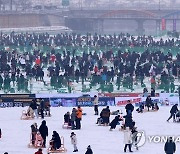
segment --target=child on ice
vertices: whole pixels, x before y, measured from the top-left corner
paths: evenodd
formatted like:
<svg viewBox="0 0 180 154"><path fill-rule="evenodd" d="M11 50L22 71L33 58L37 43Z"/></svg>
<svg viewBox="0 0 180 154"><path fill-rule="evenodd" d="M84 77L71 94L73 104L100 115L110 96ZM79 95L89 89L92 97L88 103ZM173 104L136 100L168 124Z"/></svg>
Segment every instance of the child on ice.
<svg viewBox="0 0 180 154"><path fill-rule="evenodd" d="M74 147L74 151L72 152L78 152L77 145L77 141L76 134L73 132L72 132L70 137L71 139L71 143L72 143Z"/></svg>

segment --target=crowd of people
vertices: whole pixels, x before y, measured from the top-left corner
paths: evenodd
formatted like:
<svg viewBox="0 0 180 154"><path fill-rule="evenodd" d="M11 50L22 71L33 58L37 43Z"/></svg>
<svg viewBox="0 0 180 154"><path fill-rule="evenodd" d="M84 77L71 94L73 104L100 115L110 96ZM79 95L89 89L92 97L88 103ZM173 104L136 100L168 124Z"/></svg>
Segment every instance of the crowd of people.
<svg viewBox="0 0 180 154"><path fill-rule="evenodd" d="M93 99L95 116L99 116L100 114L100 119L99 117L97 123L101 126L109 126L111 131L116 128L117 125L120 125L120 129L118 129L124 133L124 152L127 152L127 147L129 150L129 152L133 152L132 149L136 148L136 150L139 150L138 143L138 131L136 125L136 123L133 118L133 113L135 109L134 105L132 104L131 100L128 100L127 104L125 106L125 115L123 115L122 111L119 110L115 111L111 111L109 106L107 106L99 113L98 109L99 99L97 95L94 95L94 101ZM34 147L40 147L36 153L34 154L42 154L42 148L46 148L47 143L46 142L46 138L47 138L49 134L48 127L45 120L43 120L39 128L36 122L31 125L31 141L30 145ZM73 108L71 113L69 112L65 113L64 116L64 124L68 124L71 128L73 130L77 129L78 130L82 129L81 128L81 122L83 113L83 109L79 106L77 108ZM54 152L60 150L65 152L66 150L64 146L64 139L63 137L59 135L57 131L53 131L51 141L50 139L49 144L50 148L48 149L50 152ZM164 149L164 150L167 154L176 152L176 145L170 136L165 144ZM174 104L176 105L173 105L170 111L170 116L167 121L168 123L171 118L173 118L173 122L180 122L178 121L177 120L177 113L179 113L178 106L178 104ZM150 108L154 111L157 108L156 103L153 103L150 96L149 95L146 99L143 110L145 108L148 112ZM71 132L70 136L71 142L74 148L73 152L78 152L77 143L77 137L75 133ZM37 108L38 106L35 100L33 100L29 107L31 107L34 112L33 113L34 116L39 116L37 113ZM93 152L90 145L89 145L85 154L93 154ZM111 122L110 120L110 116L114 117ZM142 109L140 104L138 109ZM41 103L44 101L42 98ZM41 118L44 119L43 115ZM42 112L39 113L43 114ZM0 134L1 136L1 131Z"/></svg>
<svg viewBox="0 0 180 154"><path fill-rule="evenodd" d="M0 89L7 93L22 92L31 93L34 83L42 82L45 87L49 86L58 92L60 88L67 87L69 93L76 89L72 84L79 84L82 88L82 92L93 90L104 92L109 92L126 90L135 91L136 84L145 89L143 95L147 98L145 104L140 104L137 111L142 113L147 106L147 111L151 110L159 110L157 104L152 103L150 96L145 96L148 92L146 82L146 78L150 82L151 90L151 96L155 97L155 90L160 89L167 93L176 91L176 82L180 77L180 40L172 38L165 40L162 39L158 40L150 36L139 36L135 37L129 34L109 35L88 34L84 35L74 33L70 34L61 34L51 35L47 33L39 34L22 33L18 34L13 32L9 34L0 34ZM126 112L124 116L117 114L110 123L110 117L111 113L108 105L99 113L98 106L98 97L94 95L94 109L95 115L100 115L97 121L98 124L109 126L111 131L123 120L122 129L124 133L124 152L127 152L127 146L132 153L132 134L137 133L133 116L134 107L129 100L125 108ZM32 133L31 141L33 145L38 146L46 147L46 139L48 135L48 128L45 119L39 128L36 123L31 125ZM71 113L67 112L64 116L64 122L71 126L72 130L81 129L82 109L79 105L77 108L73 108ZM44 119L44 111L47 110L50 117L50 106L46 106L43 99L37 104L35 100L29 106L27 114L33 118L41 116ZM51 142L52 150L56 150L62 147L61 138L57 132L53 131ZM76 134L71 132L70 138L74 148L74 152L78 152ZM168 123L171 118L175 121L175 116L178 110L176 105L170 110L171 116L167 119ZM170 151L167 143L165 147L166 154ZM88 146L87 151L92 154L92 148ZM41 154L43 149L39 149L36 154ZM175 151L174 143L171 142L173 146ZM86 87L88 82L89 88Z"/></svg>
<svg viewBox="0 0 180 154"><path fill-rule="evenodd" d="M40 34L34 33L33 34L27 33L13 33L7 34L1 33L0 38L0 89L7 93L16 91L25 92L31 92L33 89L33 83L37 81L43 82L44 86L48 85L53 89L57 90L61 88L66 87L70 93L74 89L73 84L81 82L83 86L86 81L89 85L89 88L82 86L82 91L94 88L93 90L113 92L115 90L123 90L123 88L134 91L134 87L138 84L143 87L146 87L145 80L146 76L149 80L153 89L161 89L167 92L172 92L176 91L175 79L179 78L180 70L180 56L179 52L180 41L173 38L165 40L161 39L157 40L151 36L141 36L135 37L131 35L122 33L118 35L106 35L90 34L82 35L74 33L70 34L63 34L51 35L47 33ZM139 51L141 47L143 50ZM175 49L179 51L174 51Z"/></svg>

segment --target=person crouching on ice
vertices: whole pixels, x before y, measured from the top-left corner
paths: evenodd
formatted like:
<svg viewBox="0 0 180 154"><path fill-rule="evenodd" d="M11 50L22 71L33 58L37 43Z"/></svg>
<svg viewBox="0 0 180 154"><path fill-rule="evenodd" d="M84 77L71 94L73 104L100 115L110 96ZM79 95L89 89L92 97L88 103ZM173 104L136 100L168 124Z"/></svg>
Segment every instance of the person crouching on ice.
<svg viewBox="0 0 180 154"><path fill-rule="evenodd" d="M74 147L74 151L72 152L78 152L77 145L77 141L76 134L73 132L72 132L70 137L71 139L71 143L72 143Z"/></svg>
<svg viewBox="0 0 180 154"><path fill-rule="evenodd" d="M112 129L115 129L117 124L118 124L119 121L123 121L123 119L119 116L121 115L119 115L115 117L110 124L111 128L110 126L110 131L112 131Z"/></svg>
<svg viewBox="0 0 180 154"><path fill-rule="evenodd" d="M61 140L58 133L55 131L53 131L53 133L51 141L52 145L52 149L50 150L56 150L60 148L61 146Z"/></svg>

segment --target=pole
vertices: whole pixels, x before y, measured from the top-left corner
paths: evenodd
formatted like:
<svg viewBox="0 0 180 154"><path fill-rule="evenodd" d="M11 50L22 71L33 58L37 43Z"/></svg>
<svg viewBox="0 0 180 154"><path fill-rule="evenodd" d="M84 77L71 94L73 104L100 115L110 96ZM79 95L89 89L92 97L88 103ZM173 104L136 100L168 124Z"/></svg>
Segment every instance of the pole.
<svg viewBox="0 0 180 154"><path fill-rule="evenodd" d="M180 105L180 85L178 88L179 100L179 104L177 105Z"/></svg>
<svg viewBox="0 0 180 154"><path fill-rule="evenodd" d="M160 0L159 1L159 12L161 8L160 9L161 2L160 4Z"/></svg>
<svg viewBox="0 0 180 154"><path fill-rule="evenodd" d="M12 2L13 4L12 0L10 0L10 9L12 12Z"/></svg>

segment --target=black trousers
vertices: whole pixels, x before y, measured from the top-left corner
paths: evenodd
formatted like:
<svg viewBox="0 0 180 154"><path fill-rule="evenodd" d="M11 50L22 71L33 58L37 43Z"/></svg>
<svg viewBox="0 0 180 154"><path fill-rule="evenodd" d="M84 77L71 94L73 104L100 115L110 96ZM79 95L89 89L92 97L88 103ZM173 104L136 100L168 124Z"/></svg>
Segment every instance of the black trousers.
<svg viewBox="0 0 180 154"><path fill-rule="evenodd" d="M45 110L41 109L41 118L44 119L44 111Z"/></svg>
<svg viewBox="0 0 180 154"><path fill-rule="evenodd" d="M76 129L81 129L81 121L80 123L81 119L82 118L77 118L76 121Z"/></svg>
<svg viewBox="0 0 180 154"><path fill-rule="evenodd" d="M175 120L175 114L171 114L169 118L168 117L168 121L173 117L174 122Z"/></svg>
<svg viewBox="0 0 180 154"><path fill-rule="evenodd" d="M98 105L94 105L95 116L96 115L98 115Z"/></svg>
<svg viewBox="0 0 180 154"><path fill-rule="evenodd" d="M75 121L71 121L71 128L72 130L75 129L76 125L75 127Z"/></svg>
<svg viewBox="0 0 180 154"><path fill-rule="evenodd" d="M43 140L43 145L45 148L46 144L46 137L42 136Z"/></svg>
<svg viewBox="0 0 180 154"><path fill-rule="evenodd" d="M125 144L124 150L126 153L127 145L129 147L129 151L132 151L131 148L132 145L130 144Z"/></svg>

